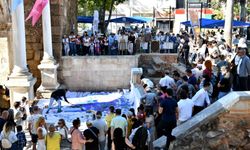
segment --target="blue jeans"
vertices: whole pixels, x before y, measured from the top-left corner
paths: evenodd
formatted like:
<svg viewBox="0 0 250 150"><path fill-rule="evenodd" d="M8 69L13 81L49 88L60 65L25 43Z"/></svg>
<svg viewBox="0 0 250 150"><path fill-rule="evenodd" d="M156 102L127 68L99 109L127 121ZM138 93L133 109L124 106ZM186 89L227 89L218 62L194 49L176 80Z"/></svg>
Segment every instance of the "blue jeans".
<svg viewBox="0 0 250 150"><path fill-rule="evenodd" d="M105 150L106 142L106 140L102 141L99 141L99 146L100 150Z"/></svg>
<svg viewBox="0 0 250 150"><path fill-rule="evenodd" d="M70 51L71 55L75 56L76 54L76 44L74 43L69 43Z"/></svg>

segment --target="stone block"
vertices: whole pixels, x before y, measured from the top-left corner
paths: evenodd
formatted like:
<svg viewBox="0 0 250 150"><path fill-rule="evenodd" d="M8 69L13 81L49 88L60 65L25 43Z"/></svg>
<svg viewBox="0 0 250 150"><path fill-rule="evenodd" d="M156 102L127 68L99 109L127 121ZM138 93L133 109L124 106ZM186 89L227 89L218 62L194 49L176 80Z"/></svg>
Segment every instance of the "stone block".
<svg viewBox="0 0 250 150"><path fill-rule="evenodd" d="M52 28L52 33L53 35L57 35L62 36L61 28L62 29L60 26L52 26L51 30ZM52 42L56 42L58 41L54 41Z"/></svg>
<svg viewBox="0 0 250 150"><path fill-rule="evenodd" d="M33 59L34 55L34 52L32 51L28 51L26 52L27 60L29 60Z"/></svg>
<svg viewBox="0 0 250 150"><path fill-rule="evenodd" d="M36 43L37 42L38 43L40 41L38 37L30 36L26 36L26 43ZM40 38L41 38L41 37L40 36Z"/></svg>
<svg viewBox="0 0 250 150"><path fill-rule="evenodd" d="M36 52L35 50L34 60L36 61L40 61L42 58L42 53L41 55L42 52L37 50Z"/></svg>
<svg viewBox="0 0 250 150"><path fill-rule="evenodd" d="M59 16L60 15L59 11L60 7L60 5L56 4L51 4L50 6L51 12L51 16Z"/></svg>

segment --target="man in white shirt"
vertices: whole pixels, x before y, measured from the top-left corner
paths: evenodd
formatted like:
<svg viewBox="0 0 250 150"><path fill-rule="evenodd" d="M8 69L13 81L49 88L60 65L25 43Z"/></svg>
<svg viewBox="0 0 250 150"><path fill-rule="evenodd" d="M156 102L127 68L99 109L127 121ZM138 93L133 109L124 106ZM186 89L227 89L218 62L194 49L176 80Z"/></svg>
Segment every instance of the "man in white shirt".
<svg viewBox="0 0 250 150"><path fill-rule="evenodd" d="M192 100L188 98L188 94L185 90L181 90L179 95L180 99L178 103L177 102L178 106L178 118L177 125L179 125L183 123L192 117L192 115L194 104Z"/></svg>
<svg viewBox="0 0 250 150"><path fill-rule="evenodd" d="M192 100L194 104L193 116L203 110L206 106L207 104L207 106L210 105L210 101L209 96L207 90L208 90L210 86L210 82L205 80L203 86L204 87L200 89L192 98Z"/></svg>
<svg viewBox="0 0 250 150"><path fill-rule="evenodd" d="M169 76L169 72L167 71L166 70L165 75L164 77L160 79L159 83L161 87L164 87L171 88L175 89L175 85L176 87L174 79Z"/></svg>

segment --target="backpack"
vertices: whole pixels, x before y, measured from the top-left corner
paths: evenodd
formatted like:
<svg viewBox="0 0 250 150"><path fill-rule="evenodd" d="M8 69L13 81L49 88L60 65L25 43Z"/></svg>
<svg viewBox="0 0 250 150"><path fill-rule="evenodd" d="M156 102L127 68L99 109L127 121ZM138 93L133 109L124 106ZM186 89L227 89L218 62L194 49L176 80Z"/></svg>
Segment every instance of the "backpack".
<svg viewBox="0 0 250 150"><path fill-rule="evenodd" d="M12 146L12 144L9 140L7 136L7 134L6 136L3 132L3 136L4 135L2 140L1 141L2 148L7 149L11 148Z"/></svg>
<svg viewBox="0 0 250 150"><path fill-rule="evenodd" d="M148 133L146 127L140 127L136 132L133 138L132 143L136 148L138 150L143 150L145 147L148 135Z"/></svg>

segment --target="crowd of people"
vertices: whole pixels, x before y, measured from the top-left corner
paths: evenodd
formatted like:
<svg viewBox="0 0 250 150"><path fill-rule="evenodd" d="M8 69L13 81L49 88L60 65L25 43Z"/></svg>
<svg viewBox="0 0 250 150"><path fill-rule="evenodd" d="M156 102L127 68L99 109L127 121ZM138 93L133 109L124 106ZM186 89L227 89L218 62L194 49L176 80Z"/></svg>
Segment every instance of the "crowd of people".
<svg viewBox="0 0 250 150"><path fill-rule="evenodd" d="M166 70L164 75L156 85L151 80L142 77L141 84L144 88L144 94L141 98L140 105L136 111L132 107L125 115L122 109L110 106L108 115L104 115L101 111L93 112L94 119L86 122L87 129L82 132L79 128L82 122L77 117L72 123L72 127L67 127L63 118L59 120L56 124L50 124L46 123L46 119L41 115L41 110L36 106L29 107L26 99L24 98L19 102L15 102L13 109L9 109L1 111L0 124L0 133L1 147L5 149L23 149L26 145L27 141L22 128L27 129L30 133L33 145L33 150L65 150L69 149L76 150L82 150L84 146L86 150L125 150L129 149L142 150L153 150L155 146L152 142L163 136L167 137L165 149L168 149L171 143L175 138L171 134L172 130L177 126L184 123L190 119L208 106L232 91L243 91L250 90L250 61L245 36L237 34L235 34L232 47L228 46L223 37L223 30L211 31L194 38L185 31L177 35L165 35L161 33L156 36L160 42L175 41L175 47L178 48L178 60L186 65L185 72L172 71ZM75 36L72 32L68 39L65 35L64 41L65 55L92 55L125 53L126 48L117 49L117 41L116 37L113 33L108 37L103 36L101 41L94 36L88 37L86 32L83 37ZM66 90L63 91L61 95L53 95L51 100L57 100L60 108L60 101L62 97L67 101L65 94ZM128 38L134 45L135 36L132 31ZM89 42L96 42L100 44L99 46ZM117 51L112 51L115 46ZM134 50L127 53L133 54ZM149 29L144 33L150 33ZM62 110L58 109L59 113ZM121 33L122 36L126 34Z"/></svg>
<svg viewBox="0 0 250 150"><path fill-rule="evenodd" d="M152 30L149 26L143 27L139 30L138 28L128 30L124 27L118 30L117 34L113 33L108 34L108 35L97 33L89 35L85 30L82 36L73 33L72 31L69 36L65 35L62 40L63 48L63 56L82 56L89 55L87 56L96 55L133 55L139 52L145 53L149 53L151 48L151 41L155 41L159 43L158 46L159 52L163 53L170 52L175 53L177 52L177 48L179 44L177 39L179 36L172 33L165 33L161 31L155 36ZM140 43L138 47L136 47L136 43Z"/></svg>

